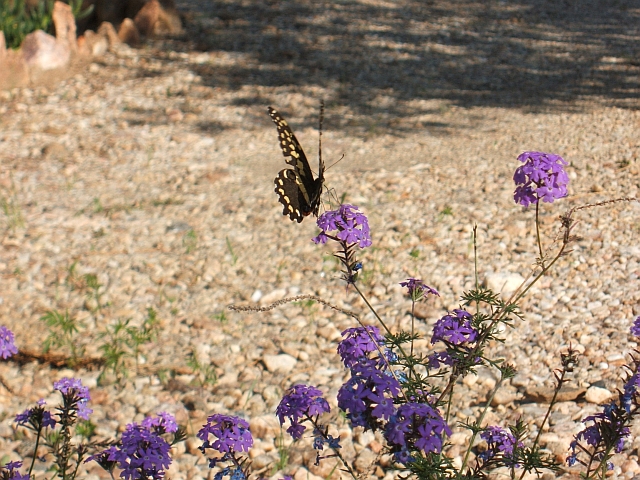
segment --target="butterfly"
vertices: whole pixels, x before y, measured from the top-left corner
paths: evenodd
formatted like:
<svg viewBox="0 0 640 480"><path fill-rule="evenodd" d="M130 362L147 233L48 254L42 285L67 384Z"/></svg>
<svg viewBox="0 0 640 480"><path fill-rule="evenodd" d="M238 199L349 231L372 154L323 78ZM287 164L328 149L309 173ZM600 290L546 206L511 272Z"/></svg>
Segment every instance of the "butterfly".
<svg viewBox="0 0 640 480"><path fill-rule="evenodd" d="M317 217L324 183L324 165L320 152L319 157L318 177L314 178L310 165L300 144L286 121L274 108L268 106L268 113L276 125L280 144L286 163L294 168L286 168L280 171L274 181L275 189L279 202L283 204L283 215L288 215L291 221L302 222L305 216L312 214ZM323 109L321 105L321 119Z"/></svg>

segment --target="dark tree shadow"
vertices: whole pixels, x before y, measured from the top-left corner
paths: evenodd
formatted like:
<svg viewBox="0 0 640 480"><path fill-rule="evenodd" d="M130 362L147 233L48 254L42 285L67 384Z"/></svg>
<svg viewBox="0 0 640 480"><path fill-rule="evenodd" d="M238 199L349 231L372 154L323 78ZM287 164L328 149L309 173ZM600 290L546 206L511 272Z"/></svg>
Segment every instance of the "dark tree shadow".
<svg viewBox="0 0 640 480"><path fill-rule="evenodd" d="M519 0L457 1L379 0L375 1L255 0L202 1L201 11L196 12L183 5L190 37L201 50L238 55L240 61L219 65L191 65L206 84L240 89L247 86L288 87L295 91L318 87L330 91L328 102L346 106L357 115L383 115L398 116L430 113L422 100L443 99L460 106L487 106L537 111L554 109L577 110L585 101L636 109L640 104L640 3L636 0ZM256 93L247 102L267 102Z"/></svg>

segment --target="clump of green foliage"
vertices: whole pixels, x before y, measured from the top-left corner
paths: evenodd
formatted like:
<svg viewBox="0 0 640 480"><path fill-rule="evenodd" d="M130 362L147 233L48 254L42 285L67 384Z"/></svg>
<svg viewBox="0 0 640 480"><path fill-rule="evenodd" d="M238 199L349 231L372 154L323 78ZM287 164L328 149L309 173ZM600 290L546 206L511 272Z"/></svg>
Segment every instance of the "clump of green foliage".
<svg viewBox="0 0 640 480"><path fill-rule="evenodd" d="M18 49L27 35L37 30L42 30L48 33L52 34L54 30L52 16L54 0L40 0L34 5L29 5L23 0L0 0L0 29L4 34L6 43L9 48ZM73 15L77 19L81 19L89 15L93 9L93 5L82 11L82 0L68 0L67 2L71 7Z"/></svg>

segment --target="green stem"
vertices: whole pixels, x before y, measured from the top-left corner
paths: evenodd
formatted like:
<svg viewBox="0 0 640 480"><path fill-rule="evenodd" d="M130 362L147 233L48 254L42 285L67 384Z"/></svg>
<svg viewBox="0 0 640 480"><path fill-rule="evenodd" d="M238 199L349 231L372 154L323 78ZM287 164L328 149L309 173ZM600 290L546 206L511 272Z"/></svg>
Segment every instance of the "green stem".
<svg viewBox="0 0 640 480"><path fill-rule="evenodd" d="M476 423L477 426L480 426L489 408L494 397L498 390L501 386L504 380L504 377L501 377L489 395L487 399L486 404ZM468 447L459 472L462 472L467 464L471 451L473 445L478 432L474 431L470 440L468 443Z"/></svg>

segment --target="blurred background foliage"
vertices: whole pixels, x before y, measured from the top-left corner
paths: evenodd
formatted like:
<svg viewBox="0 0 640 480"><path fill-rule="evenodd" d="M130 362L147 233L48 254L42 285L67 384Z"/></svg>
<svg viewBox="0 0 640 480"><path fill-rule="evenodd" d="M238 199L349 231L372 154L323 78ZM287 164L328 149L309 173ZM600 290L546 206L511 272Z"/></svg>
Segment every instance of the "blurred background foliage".
<svg viewBox="0 0 640 480"><path fill-rule="evenodd" d="M52 18L54 0L42 0L27 2L24 0L0 0L0 29L4 34L7 47L14 49L19 48L26 35L39 29L51 34L55 34ZM78 20L90 14L93 9L93 5L86 8L82 9L83 0L67 0L64 2L71 6L74 17Z"/></svg>

